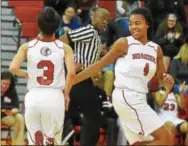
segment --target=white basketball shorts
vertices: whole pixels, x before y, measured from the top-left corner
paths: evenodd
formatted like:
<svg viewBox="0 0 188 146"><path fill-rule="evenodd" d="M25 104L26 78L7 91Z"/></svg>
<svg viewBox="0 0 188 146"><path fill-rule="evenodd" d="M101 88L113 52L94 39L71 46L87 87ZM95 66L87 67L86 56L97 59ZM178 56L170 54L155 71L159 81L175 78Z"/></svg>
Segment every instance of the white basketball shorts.
<svg viewBox="0 0 188 146"><path fill-rule="evenodd" d="M62 90L58 89L40 88L36 88L32 89L26 94L25 99L25 118L28 134L29 145L35 145L37 144L39 140L39 135L37 140L37 134L35 133L41 132L43 137L41 141L42 141L43 145L46 145L46 142L52 140L56 145L60 145L61 141L61 136L63 131L64 115L65 114L64 97Z"/></svg>
<svg viewBox="0 0 188 146"><path fill-rule="evenodd" d="M185 120L178 118L180 117L174 116L169 116L167 114L165 118L161 116L160 119L161 117L161 119L164 123L168 121L170 121L176 126L181 123L185 122Z"/></svg>
<svg viewBox="0 0 188 146"><path fill-rule="evenodd" d="M115 110L119 116L120 116L124 131L126 137L130 145L131 145L137 142L150 141L151 141L155 138L149 134L153 132L157 129L164 125L164 124L156 113L157 112L153 111L147 103L146 99L146 95L142 93L140 93L126 89L127 90L122 89L118 89L116 88L113 92L112 98L112 102L114 106Z"/></svg>

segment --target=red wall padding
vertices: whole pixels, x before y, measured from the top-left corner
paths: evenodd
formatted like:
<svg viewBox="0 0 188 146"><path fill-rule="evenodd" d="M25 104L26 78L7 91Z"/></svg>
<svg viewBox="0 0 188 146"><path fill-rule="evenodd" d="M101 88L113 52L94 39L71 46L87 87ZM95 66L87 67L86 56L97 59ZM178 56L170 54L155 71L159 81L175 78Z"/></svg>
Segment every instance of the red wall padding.
<svg viewBox="0 0 188 146"><path fill-rule="evenodd" d="M26 0L9 0L8 2L9 6L15 7L19 6L20 7L30 7L43 8L44 5L43 0L30 0L32 1Z"/></svg>
<svg viewBox="0 0 188 146"><path fill-rule="evenodd" d="M37 22L37 19L42 9L41 8L29 7L15 7L15 14L18 19L22 22Z"/></svg>
<svg viewBox="0 0 188 146"><path fill-rule="evenodd" d="M28 37L32 37L32 38L37 36L39 32L38 28L37 23L31 22L23 22L22 25L22 36Z"/></svg>
<svg viewBox="0 0 188 146"><path fill-rule="evenodd" d="M108 10L111 14L112 18L115 18L115 9L116 5L115 0L99 0L98 5L100 7L102 7Z"/></svg>

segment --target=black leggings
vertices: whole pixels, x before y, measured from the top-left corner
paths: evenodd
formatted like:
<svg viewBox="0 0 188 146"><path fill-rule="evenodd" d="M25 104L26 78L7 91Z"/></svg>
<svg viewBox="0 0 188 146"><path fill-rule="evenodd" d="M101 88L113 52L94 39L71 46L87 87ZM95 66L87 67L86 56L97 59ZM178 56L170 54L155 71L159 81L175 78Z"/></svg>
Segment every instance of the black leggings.
<svg viewBox="0 0 188 146"><path fill-rule="evenodd" d="M94 85L92 80L91 79L87 79L73 86L73 87L70 94L71 101L70 99L69 112L70 116L74 117L77 112L79 106L80 106L84 116L83 123L81 129L81 146L96 146L98 139L99 135L100 121L100 104L99 102L97 93L96 93Z"/></svg>

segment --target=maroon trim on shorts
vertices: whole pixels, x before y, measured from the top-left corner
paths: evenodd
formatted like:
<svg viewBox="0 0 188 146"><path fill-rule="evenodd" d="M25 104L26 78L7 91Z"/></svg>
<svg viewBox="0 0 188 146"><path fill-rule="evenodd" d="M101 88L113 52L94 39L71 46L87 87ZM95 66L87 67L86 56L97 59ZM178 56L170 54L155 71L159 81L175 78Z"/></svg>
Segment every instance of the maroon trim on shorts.
<svg viewBox="0 0 188 146"><path fill-rule="evenodd" d="M140 124L141 129L142 133L141 131L139 134L144 135L145 132L144 132L142 124L139 118L139 116L136 109L131 106L127 101L125 98L124 91L122 89L122 93L124 100L129 107L135 111L137 118L137 119Z"/></svg>

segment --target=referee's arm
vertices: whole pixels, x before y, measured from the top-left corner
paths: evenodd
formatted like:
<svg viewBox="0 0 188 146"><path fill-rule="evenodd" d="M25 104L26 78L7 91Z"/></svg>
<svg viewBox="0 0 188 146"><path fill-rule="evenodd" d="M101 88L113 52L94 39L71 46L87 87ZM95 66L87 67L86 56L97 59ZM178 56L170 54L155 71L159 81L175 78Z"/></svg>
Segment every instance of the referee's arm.
<svg viewBox="0 0 188 146"><path fill-rule="evenodd" d="M93 26L89 25L88 26L82 27L81 28L69 31L68 33L60 37L60 40L69 45L70 43L79 42L88 42L93 38L94 34L94 30Z"/></svg>

